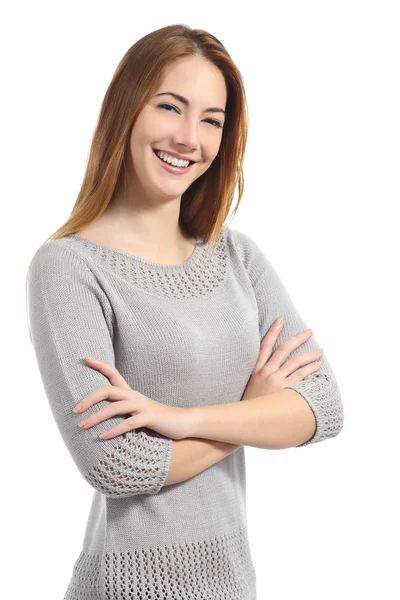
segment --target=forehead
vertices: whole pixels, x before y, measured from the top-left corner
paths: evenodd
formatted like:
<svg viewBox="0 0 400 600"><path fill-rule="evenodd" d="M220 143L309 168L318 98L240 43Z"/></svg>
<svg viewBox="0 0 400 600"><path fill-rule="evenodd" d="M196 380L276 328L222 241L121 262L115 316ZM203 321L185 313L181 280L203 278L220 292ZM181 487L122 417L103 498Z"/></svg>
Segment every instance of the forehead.
<svg viewBox="0 0 400 600"><path fill-rule="evenodd" d="M227 96L226 84L223 76L220 70L213 64L202 57L187 57L189 58L180 59L167 66L163 71L157 87L155 93L167 91L171 91L179 94L187 98L191 104L201 106L206 103L207 106L218 105L225 107Z"/></svg>

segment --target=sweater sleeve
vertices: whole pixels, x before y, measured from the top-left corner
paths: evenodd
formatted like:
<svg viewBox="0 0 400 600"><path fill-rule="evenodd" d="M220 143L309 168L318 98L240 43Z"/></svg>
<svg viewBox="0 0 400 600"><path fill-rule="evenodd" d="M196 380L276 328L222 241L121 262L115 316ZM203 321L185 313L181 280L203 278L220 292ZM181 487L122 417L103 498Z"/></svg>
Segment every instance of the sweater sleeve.
<svg viewBox="0 0 400 600"><path fill-rule="evenodd" d="M54 240L42 245L35 254L28 269L27 290L28 328L45 391L54 419L66 446L82 476L94 489L111 498L157 493L163 485L169 470L173 440L147 428L139 428L105 441L98 437L100 433L123 422L124 416L117 415L86 430L81 429L77 424L81 419L97 412L109 403L108 399L99 402L80 415L71 412L75 405L92 391L103 385L112 385L107 377L85 363L84 356L92 355L115 367L113 340L113 311L108 299L94 275L79 254Z"/></svg>
<svg viewBox="0 0 400 600"><path fill-rule="evenodd" d="M286 340L309 328L297 311L286 289L273 266L261 249L247 234L237 230L232 230L234 244L241 260L244 265L250 279L256 299L259 313L259 323L260 343L274 322L280 317L284 317L284 325L273 348L273 352ZM335 436L342 430L344 422L344 413L340 390L334 374L324 352L320 359L321 365L319 370L296 383L286 385L285 388L292 389L300 393L309 405L315 416L317 427L312 438L298 447L316 443ZM313 351L321 347L314 334L311 338L290 353L287 360L297 355Z"/></svg>

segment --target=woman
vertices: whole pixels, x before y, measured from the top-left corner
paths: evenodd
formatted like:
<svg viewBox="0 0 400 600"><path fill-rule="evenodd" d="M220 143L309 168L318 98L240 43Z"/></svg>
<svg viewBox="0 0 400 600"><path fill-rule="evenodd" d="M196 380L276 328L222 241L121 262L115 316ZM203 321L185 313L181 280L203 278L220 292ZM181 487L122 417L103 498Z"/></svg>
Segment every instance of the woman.
<svg viewBox="0 0 400 600"><path fill-rule="evenodd" d="M338 385L325 356L300 317L270 262L249 236L225 225L237 184L240 191L235 213L243 193L243 160L247 137L247 110L242 78L223 45L210 33L175 24L150 33L132 46L121 60L105 96L93 140L83 184L69 220L35 253L28 272L29 330L46 392L58 428L72 457L86 481L95 489L81 554L76 561L64 600L99 598L157 600L173 598L251 600L256 599L256 576L247 537L244 446L279 448L311 444L337 435L343 426L343 412Z"/></svg>

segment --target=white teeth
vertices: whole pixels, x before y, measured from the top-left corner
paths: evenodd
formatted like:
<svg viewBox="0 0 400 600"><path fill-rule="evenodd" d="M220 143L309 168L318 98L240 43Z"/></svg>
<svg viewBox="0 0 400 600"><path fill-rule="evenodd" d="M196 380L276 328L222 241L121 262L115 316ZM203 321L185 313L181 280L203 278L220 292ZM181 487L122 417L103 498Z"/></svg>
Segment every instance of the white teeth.
<svg viewBox="0 0 400 600"><path fill-rule="evenodd" d="M176 158L171 156L164 152L161 152L157 151L156 154L163 160L174 166L182 167L186 167L188 166L190 161L179 159Z"/></svg>

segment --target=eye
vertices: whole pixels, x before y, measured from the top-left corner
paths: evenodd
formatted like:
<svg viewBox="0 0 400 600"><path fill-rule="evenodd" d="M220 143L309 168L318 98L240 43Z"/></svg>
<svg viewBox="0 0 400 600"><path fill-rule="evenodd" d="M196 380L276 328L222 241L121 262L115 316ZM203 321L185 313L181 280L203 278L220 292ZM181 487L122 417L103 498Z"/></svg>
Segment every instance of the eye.
<svg viewBox="0 0 400 600"><path fill-rule="evenodd" d="M173 109L175 111L179 114L179 113L178 109L174 106L169 104L164 103L162 104L157 105L158 108L166 108L170 113L169 109ZM217 128L222 128L222 124L217 120L213 119L207 119L206 122L208 122Z"/></svg>
<svg viewBox="0 0 400 600"><path fill-rule="evenodd" d="M209 122L218 128L222 128L222 124L218 121L214 119L208 119L207 121Z"/></svg>
<svg viewBox="0 0 400 600"><path fill-rule="evenodd" d="M177 112L179 113L178 109L175 109L177 108L173 106L168 104L160 104L159 103L158 108L162 108L167 107L167 111L169 107L173 109Z"/></svg>

